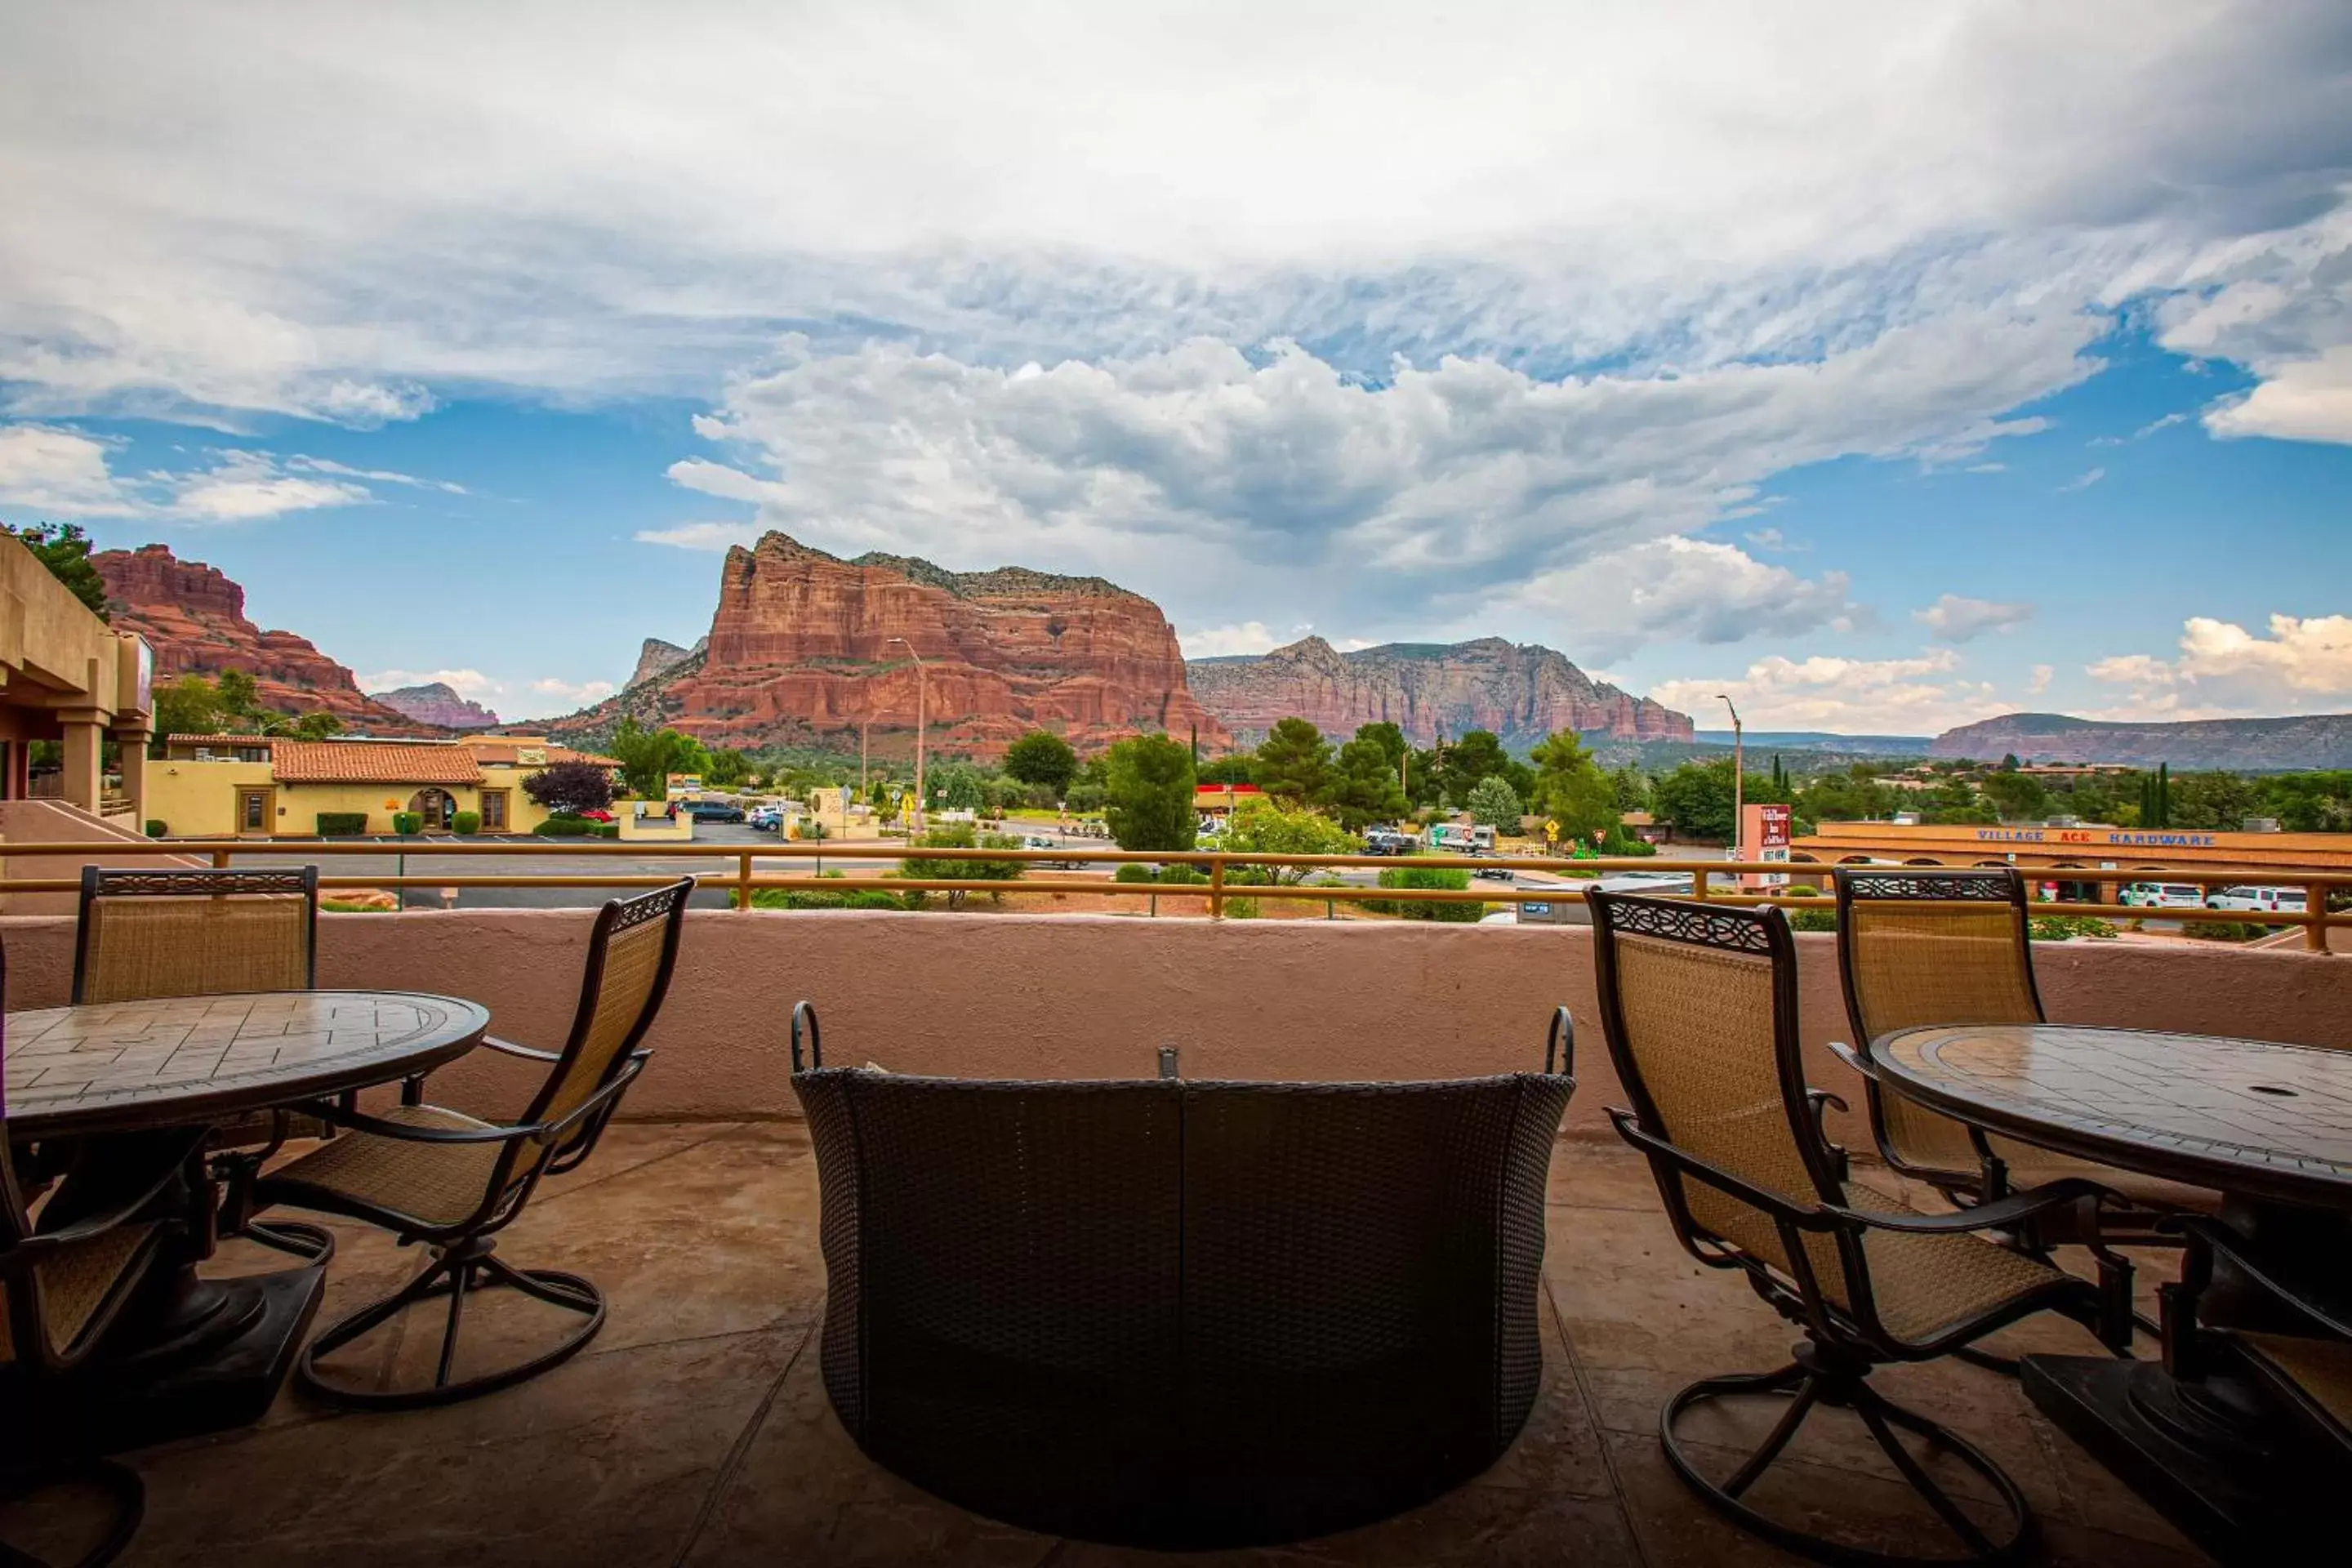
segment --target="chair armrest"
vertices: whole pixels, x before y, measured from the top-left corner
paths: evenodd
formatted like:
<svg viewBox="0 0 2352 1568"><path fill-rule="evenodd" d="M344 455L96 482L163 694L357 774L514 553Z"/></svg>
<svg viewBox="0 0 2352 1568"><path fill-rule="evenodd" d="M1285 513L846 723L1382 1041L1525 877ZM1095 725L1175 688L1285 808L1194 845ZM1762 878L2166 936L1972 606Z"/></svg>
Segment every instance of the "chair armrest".
<svg viewBox="0 0 2352 1568"><path fill-rule="evenodd" d="M1873 1083L1880 1082L1880 1076L1874 1065L1847 1043L1832 1040L1827 1043L1829 1050L1859 1076Z"/></svg>
<svg viewBox="0 0 2352 1568"><path fill-rule="evenodd" d="M2352 1311L2314 1300L2306 1289L2281 1280L2273 1269L2252 1256L2245 1239L2227 1225L2199 1215L2179 1215L2167 1221L2166 1229L2177 1227L2200 1241L2265 1292L2335 1335L2352 1341Z"/></svg>
<svg viewBox="0 0 2352 1568"><path fill-rule="evenodd" d="M299 1110L345 1130L408 1142L424 1143L470 1144L509 1142L530 1135L541 1123L509 1127L489 1126L478 1129L425 1128L388 1121L322 1102L313 1102L299 1106Z"/></svg>
<svg viewBox="0 0 2352 1568"><path fill-rule="evenodd" d="M485 1036L479 1043L483 1047L514 1057L551 1065L562 1060L560 1054L528 1047L494 1037Z"/></svg>
<svg viewBox="0 0 2352 1568"><path fill-rule="evenodd" d="M1847 1150L1830 1137L1827 1118L1829 1108L1833 1107L1843 1113L1851 1110L1848 1102L1834 1092L1815 1088L1807 1088L1805 1096L1811 1116L1813 1129L1816 1138L1832 1157L1841 1181L1847 1179L1852 1167Z"/></svg>
<svg viewBox="0 0 2352 1568"><path fill-rule="evenodd" d="M1831 1205L1824 1208L1844 1220L1877 1229L1913 1234L1964 1234L2014 1225L2052 1209L2088 1199L2095 1202L2111 1194L2097 1184L2082 1178L2064 1178L2004 1198L1941 1215L1886 1213Z"/></svg>
<svg viewBox="0 0 2352 1568"><path fill-rule="evenodd" d="M1753 1184L1641 1129L1631 1110L1612 1107L1605 1109L1622 1136L1652 1157L1670 1163L1687 1174L1802 1229L1827 1230L1836 1227L1831 1216L1839 1212L1822 1205L1798 1205L1783 1195Z"/></svg>
<svg viewBox="0 0 2352 1568"><path fill-rule="evenodd" d="M790 1025L791 1068L795 1074L803 1070L801 1045L804 1028L809 1043L808 1070L821 1069L823 1066L820 1026L816 1012L811 1000L803 999L795 1004L792 1011Z"/></svg>
<svg viewBox="0 0 2352 1568"><path fill-rule="evenodd" d="M538 1123L515 1130L546 1144L557 1143L577 1125L605 1109L621 1094L642 1070L650 1055L650 1050L640 1049L633 1052L620 1072L571 1111L554 1121Z"/></svg>
<svg viewBox="0 0 2352 1568"><path fill-rule="evenodd" d="M200 1149L208 1130L200 1126L182 1130L182 1135L167 1145L173 1157L159 1162L160 1171L142 1191L104 1211L85 1216L52 1230L38 1232L26 1238L14 1251L21 1262L32 1262L47 1252L99 1236L125 1224L159 1195L180 1174L186 1161Z"/></svg>
<svg viewBox="0 0 2352 1568"><path fill-rule="evenodd" d="M1574 1023L1570 1008L1563 1004L1556 1007L1549 1026L1545 1048L1544 1069L1546 1074L1574 1078ZM1554 1067L1555 1047L1559 1054L1559 1067Z"/></svg>

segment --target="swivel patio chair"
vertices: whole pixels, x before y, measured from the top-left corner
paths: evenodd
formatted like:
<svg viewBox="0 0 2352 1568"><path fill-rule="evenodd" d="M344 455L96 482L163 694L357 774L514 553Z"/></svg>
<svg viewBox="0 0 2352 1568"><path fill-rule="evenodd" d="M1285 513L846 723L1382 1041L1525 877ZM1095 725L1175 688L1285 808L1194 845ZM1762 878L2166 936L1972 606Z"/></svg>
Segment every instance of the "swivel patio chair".
<svg viewBox="0 0 2352 1568"><path fill-rule="evenodd" d="M428 1247L429 1258L407 1284L392 1295L359 1309L320 1332L299 1354L295 1373L302 1387L331 1403L367 1408L402 1408L449 1403L493 1392L549 1370L583 1350L603 1325L606 1307L598 1288L576 1273L514 1268L496 1255L493 1236L519 1217L541 1177L574 1170L591 1155L623 1095L649 1058L639 1043L657 1015L672 973L693 879L604 905L592 929L578 1009L564 1049L551 1054L487 1037L482 1044L501 1053L547 1065L549 1075L518 1121L499 1125L423 1102L423 1079L405 1082L399 1105L377 1118L323 1104L313 1111L347 1133L260 1178L256 1199L362 1219ZM522 1363L451 1382L467 1292L501 1286L579 1314L584 1321L551 1349ZM448 1303L434 1381L427 1388L356 1389L321 1377L317 1361L394 1319L410 1306L446 1295Z"/></svg>
<svg viewBox="0 0 2352 1568"><path fill-rule="evenodd" d="M1839 868L1835 871L1841 973L1854 1045L1831 1047L1863 1078L1873 1137L1888 1167L1928 1183L1959 1205L1999 1199L2011 1190L2065 1178L2090 1179L2125 1201L2097 1211L2101 1237L2109 1244L2178 1243L2154 1223L2162 1213L2218 1208L2219 1194L2085 1161L1974 1128L1885 1089L1870 1057L1871 1042L1893 1030L1925 1025L2042 1023L2045 1020L2033 973L2026 881L2015 868ZM2030 1245L2075 1238L2047 1224L2026 1239Z"/></svg>
<svg viewBox="0 0 2352 1568"><path fill-rule="evenodd" d="M1992 1459L1943 1426L1878 1394L1868 1379L1877 1364L1937 1359L2029 1314L2053 1310L2091 1327L2111 1349L2129 1342L2129 1273L2106 1254L2096 1285L1984 1239L1978 1232L2100 1202L2100 1187L2068 1180L1949 1215L1856 1206L1809 1103L1800 1052L1794 943L1784 914L1771 906L1750 910L1591 892L1601 1003L1609 1050L1633 1108L1608 1110L1620 1133L1647 1156L1670 1222L1685 1249L1703 1265L1739 1271L1760 1298L1804 1333L1790 1364L1775 1372L1705 1377L1671 1396L1661 1412L1660 1438L1670 1467L1715 1510L1771 1542L1826 1563L2008 1562L2030 1548L2036 1526L2023 1493ZM1968 1552L1965 1558L1893 1557L1799 1530L1743 1500L1818 1406L1853 1409L1881 1450ZM1702 1403L1753 1396L1786 1400L1786 1408L1757 1449L1721 1481L1705 1475L1677 1434L1679 1418ZM1990 1529L1969 1515L1898 1440L1897 1428L1947 1450L1993 1490L2006 1517Z"/></svg>
<svg viewBox="0 0 2352 1568"><path fill-rule="evenodd" d="M5 1298L0 1323L0 1498L12 1500L53 1484L91 1487L105 1498L111 1511L101 1539L76 1562L84 1568L112 1562L131 1540L142 1517L144 1490L137 1473L100 1455L77 1427L77 1401L62 1380L89 1360L157 1261L164 1231L151 1211L197 1149L200 1131L142 1140L138 1169L110 1181L104 1194L85 1204L60 1191L37 1223L29 1213L30 1196L19 1181L4 1106L0 1103L0 1287ZM0 1562L38 1561L0 1543Z"/></svg>
<svg viewBox="0 0 2352 1568"><path fill-rule="evenodd" d="M83 868L71 1000L76 1004L312 989L316 983L317 867L249 869L196 868L116 869L93 866ZM225 1190L219 1231L322 1264L333 1257L333 1235L323 1227L299 1222L257 1223L252 1219L252 1184L263 1165L292 1137L321 1137L331 1131L317 1119L276 1110L215 1125L209 1139L214 1175Z"/></svg>
<svg viewBox="0 0 2352 1568"><path fill-rule="evenodd" d="M1045 1533L1174 1550L1269 1543L1328 1533L1402 1511L1470 1479L1509 1447L1535 1401L1543 1365L1538 1305L1548 1161L1573 1082L1560 1009L1542 1070L1451 1081L1325 1083L1187 1080L1173 1076L1173 1050L1161 1053L1162 1077L1122 1081L982 1081L824 1067L805 1003L794 1014L793 1079L816 1149L827 1293L820 1360L827 1394L845 1430L873 1460L961 1507Z"/></svg>

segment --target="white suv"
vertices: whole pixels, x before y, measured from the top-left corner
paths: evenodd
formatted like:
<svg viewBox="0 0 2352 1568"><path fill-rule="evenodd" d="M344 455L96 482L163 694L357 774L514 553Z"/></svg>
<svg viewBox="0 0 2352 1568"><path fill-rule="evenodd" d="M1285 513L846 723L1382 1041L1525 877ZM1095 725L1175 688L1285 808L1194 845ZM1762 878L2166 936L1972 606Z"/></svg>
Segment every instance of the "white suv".
<svg viewBox="0 0 2352 1568"><path fill-rule="evenodd" d="M2303 889L2247 885L2238 885L2213 890L2205 900L2207 907L2220 910L2248 912L2273 912L2304 913L2307 909L2306 894Z"/></svg>
<svg viewBox="0 0 2352 1568"><path fill-rule="evenodd" d="M2122 888L2118 900L2126 907L2166 910L2200 910L2206 907L2203 890L2198 886L2187 884L2134 883Z"/></svg>

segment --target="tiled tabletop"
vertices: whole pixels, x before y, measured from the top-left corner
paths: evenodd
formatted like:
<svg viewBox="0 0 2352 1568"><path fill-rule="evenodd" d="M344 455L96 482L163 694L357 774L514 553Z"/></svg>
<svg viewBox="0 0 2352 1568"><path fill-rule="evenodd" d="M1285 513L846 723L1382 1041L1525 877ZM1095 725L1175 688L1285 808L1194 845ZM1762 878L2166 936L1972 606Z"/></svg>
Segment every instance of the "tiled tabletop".
<svg viewBox="0 0 2352 1568"><path fill-rule="evenodd" d="M5 1021L5 1106L11 1131L26 1137L159 1125L339 1092L343 1089L392 1080L447 1060L478 1042L488 1025L485 1009L459 999L402 992L314 991L175 998L59 1007L9 1014Z"/></svg>
<svg viewBox="0 0 2352 1568"><path fill-rule="evenodd" d="M2238 1186L2338 1205L2352 1204L2352 1051L2224 1037L2055 1025L1930 1026L1896 1031L1874 1044L1873 1056L1898 1085L1927 1103L1996 1127L2074 1152L2210 1185Z"/></svg>

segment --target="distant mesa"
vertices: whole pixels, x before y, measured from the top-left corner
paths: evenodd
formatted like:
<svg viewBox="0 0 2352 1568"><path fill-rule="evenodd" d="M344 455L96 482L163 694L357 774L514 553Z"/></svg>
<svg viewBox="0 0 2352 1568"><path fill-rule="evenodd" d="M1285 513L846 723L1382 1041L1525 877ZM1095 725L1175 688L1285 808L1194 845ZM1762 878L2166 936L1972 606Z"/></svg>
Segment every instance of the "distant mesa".
<svg viewBox="0 0 2352 1568"><path fill-rule="evenodd" d="M1163 731L1222 749L1226 731L1192 699L1176 637L1156 604L1101 578L1063 576L1016 566L960 574L919 559L870 553L845 561L772 531L725 556L709 634L691 649L650 638L629 686L613 699L549 726L562 740L602 736L624 718L675 727L713 745L856 747L863 731L878 755L910 752L926 685L930 743L935 750L992 757L1027 731L1045 727L1088 752L1131 734Z"/></svg>
<svg viewBox="0 0 2352 1568"><path fill-rule="evenodd" d="M376 700L418 722L456 730L488 729L502 722L495 712L467 700L444 682L433 682L372 693Z"/></svg>
<svg viewBox="0 0 2352 1568"><path fill-rule="evenodd" d="M416 720L362 693L351 669L326 657L308 639L285 630L262 630L244 615L244 589L209 563L179 561L163 544L148 544L136 550L99 552L89 558L105 583L112 625L142 635L154 650L159 681L191 673L213 678L234 669L254 676L258 701L264 708L291 713L328 710L354 729L399 732L417 730Z"/></svg>
<svg viewBox="0 0 2352 1568"><path fill-rule="evenodd" d="M1507 746L1522 750L1563 729L1631 742L1693 740L1692 718L1589 677L1557 650L1491 637L1451 645L1389 644L1340 654L1320 637L1309 637L1263 655L1197 659L1187 667L1193 692L1202 707L1244 739L1260 737L1283 717L1301 716L1327 733L1348 734L1364 723L1392 721L1418 746L1473 730L1491 731Z"/></svg>
<svg viewBox="0 0 2352 1568"><path fill-rule="evenodd" d="M1931 742L1931 756L1990 761L2012 754L2029 763L2103 763L2152 767L2166 763L2177 771L2196 769L2264 772L2352 768L2352 714L2341 714L2136 723L2099 721L2050 713L2013 713L1947 731Z"/></svg>

